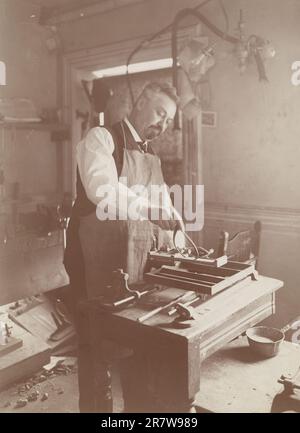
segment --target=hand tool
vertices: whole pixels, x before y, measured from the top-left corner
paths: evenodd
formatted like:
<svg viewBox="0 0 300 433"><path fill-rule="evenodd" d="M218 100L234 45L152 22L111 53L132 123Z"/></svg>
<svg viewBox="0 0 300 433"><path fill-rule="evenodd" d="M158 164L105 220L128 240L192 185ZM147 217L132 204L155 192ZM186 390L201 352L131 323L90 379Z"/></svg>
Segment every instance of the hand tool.
<svg viewBox="0 0 300 433"><path fill-rule="evenodd" d="M157 314L166 309L171 307L177 303L189 298L192 296L194 296L194 292L190 292L190 291L186 293L177 297L171 301L167 304L156 308L157 309L152 310L144 315L138 318L137 321L141 323Z"/></svg>
<svg viewBox="0 0 300 433"><path fill-rule="evenodd" d="M113 304L105 304L111 308L123 307L124 306L132 302L137 300L136 294L128 297L117 301L112 303ZM151 294L159 288L155 287L153 289L147 290L140 292L139 293L139 299L145 295L147 294ZM105 305L104 303L103 305Z"/></svg>
<svg viewBox="0 0 300 433"><path fill-rule="evenodd" d="M201 302L203 301L202 296L197 296L191 300L184 303L183 305L186 306L190 306L197 302L197 301L201 301ZM175 307L170 310L169 310L167 314L170 316L174 315L177 311L176 305Z"/></svg>

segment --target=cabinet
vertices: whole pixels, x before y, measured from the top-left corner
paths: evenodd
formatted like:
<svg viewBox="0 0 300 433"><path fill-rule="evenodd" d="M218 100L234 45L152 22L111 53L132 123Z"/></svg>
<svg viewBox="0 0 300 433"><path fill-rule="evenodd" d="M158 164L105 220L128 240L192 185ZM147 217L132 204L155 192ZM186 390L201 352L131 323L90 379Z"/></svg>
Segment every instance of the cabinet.
<svg viewBox="0 0 300 433"><path fill-rule="evenodd" d="M63 148L68 138L68 128L60 124L28 123L23 122L13 123L0 122L1 146L0 162L5 176L4 191L0 200L0 305L22 298L63 286L69 282L63 266L64 232L57 210L57 206L62 204L65 193L63 185Z"/></svg>

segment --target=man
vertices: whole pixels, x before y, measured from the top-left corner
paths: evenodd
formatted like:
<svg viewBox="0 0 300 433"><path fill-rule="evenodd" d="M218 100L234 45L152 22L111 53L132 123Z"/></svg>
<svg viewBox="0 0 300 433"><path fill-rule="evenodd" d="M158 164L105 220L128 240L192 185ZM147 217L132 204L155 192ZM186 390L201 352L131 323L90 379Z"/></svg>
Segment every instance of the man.
<svg viewBox="0 0 300 433"><path fill-rule="evenodd" d="M133 283L142 279L147 258L147 254L153 244L153 240L158 234L158 228L171 231L178 223L179 216L172 206L166 190L161 170L160 161L151 148L151 141L161 135L172 121L175 115L178 99L173 88L167 84L152 83L147 85L137 100L129 116L109 129L97 127L90 130L84 140L79 143L77 150L77 196L67 234L67 245L65 257L65 264L74 296L75 309L80 300L88 299L103 294L111 282L114 269L121 268L129 274L129 282ZM97 327L86 317L77 311L75 318L79 340L79 372L80 410L84 412L112 412L109 367L109 357L103 344L97 340L97 333L90 328ZM142 361L136 357L132 357L127 360L123 360L121 376L125 406L125 411L132 412L146 409L139 405L142 398L138 390L132 389L132 370L137 370ZM154 185L164 189L163 199L153 201L149 192ZM145 386L140 383L141 393L145 394ZM140 379L144 375L141 370Z"/></svg>

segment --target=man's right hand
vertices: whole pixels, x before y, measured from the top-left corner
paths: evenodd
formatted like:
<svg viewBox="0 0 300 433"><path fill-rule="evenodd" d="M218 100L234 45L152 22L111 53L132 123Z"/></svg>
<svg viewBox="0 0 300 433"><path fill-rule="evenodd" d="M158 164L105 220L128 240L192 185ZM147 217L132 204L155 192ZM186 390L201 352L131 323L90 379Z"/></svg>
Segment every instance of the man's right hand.
<svg viewBox="0 0 300 433"><path fill-rule="evenodd" d="M155 207L153 206L149 208L143 208L141 213L144 218L149 220L153 223L157 225L164 230L170 230L174 231L177 228L183 231L185 230L183 222L179 214L174 209L165 207Z"/></svg>

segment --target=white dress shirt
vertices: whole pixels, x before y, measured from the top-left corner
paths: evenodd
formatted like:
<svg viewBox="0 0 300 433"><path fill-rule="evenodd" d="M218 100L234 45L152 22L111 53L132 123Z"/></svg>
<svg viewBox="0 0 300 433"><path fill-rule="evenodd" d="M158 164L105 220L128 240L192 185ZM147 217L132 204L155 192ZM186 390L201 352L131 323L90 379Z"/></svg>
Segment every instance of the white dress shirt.
<svg viewBox="0 0 300 433"><path fill-rule="evenodd" d="M86 193L89 200L97 206L104 196L99 196L99 187L104 186L108 186L115 190L119 198L117 214L126 218L129 205L134 201L134 207L139 214L141 219L147 219L148 215L148 210L151 206L150 202L144 198L139 196L124 184L119 182L117 170L113 155L114 149L114 144L112 135L108 130L102 127L94 127L88 132L86 136L77 146L77 162L81 180ZM133 126L128 119L124 119L133 136L135 141L142 141ZM166 207L169 208L169 212L173 213L173 207L165 184L167 199L164 203L168 203ZM121 207L125 202L126 208ZM110 203L111 209L114 204ZM113 214L116 215L116 210Z"/></svg>

